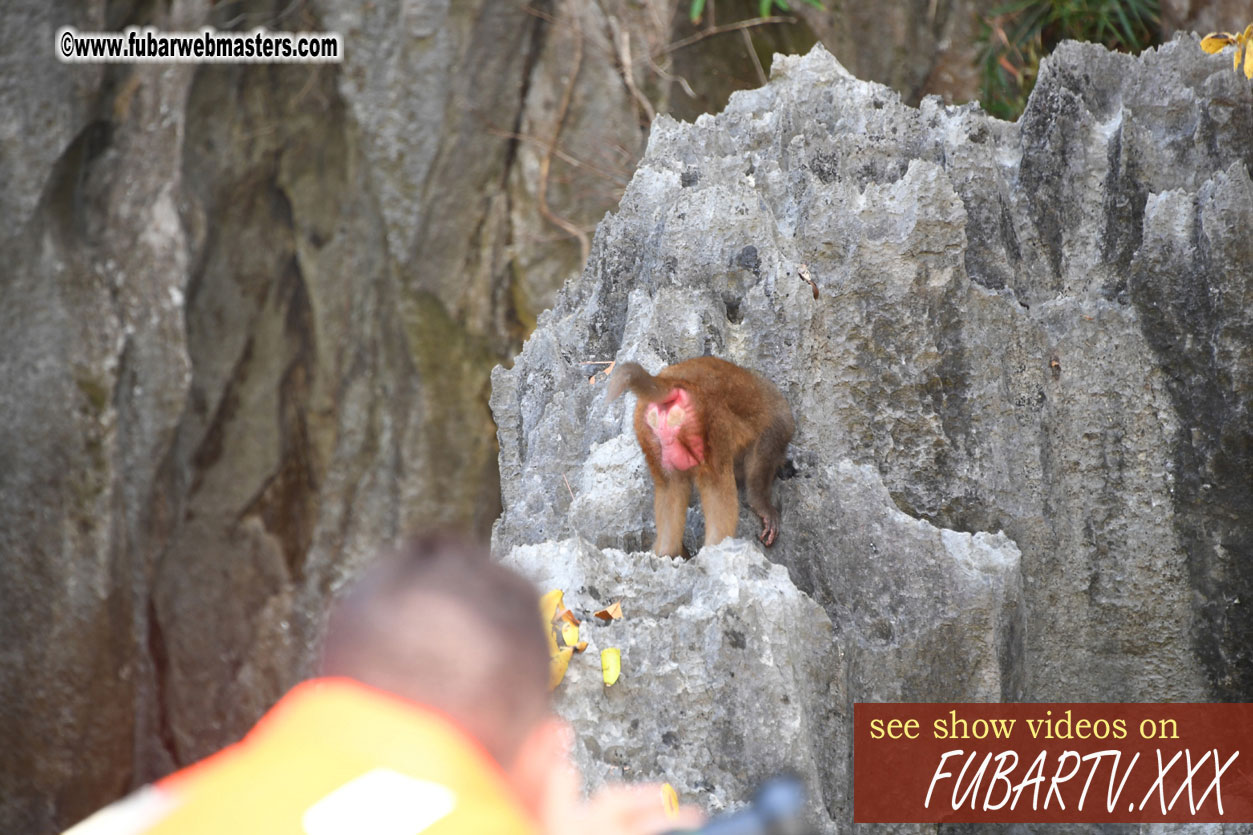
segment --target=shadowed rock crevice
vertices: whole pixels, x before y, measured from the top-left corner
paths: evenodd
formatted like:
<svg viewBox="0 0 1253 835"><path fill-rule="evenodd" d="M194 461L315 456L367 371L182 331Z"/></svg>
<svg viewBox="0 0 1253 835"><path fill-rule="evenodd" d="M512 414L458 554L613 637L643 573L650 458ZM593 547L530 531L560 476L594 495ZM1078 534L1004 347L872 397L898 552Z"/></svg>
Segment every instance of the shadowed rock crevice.
<svg viewBox="0 0 1253 835"><path fill-rule="evenodd" d="M1253 689L1253 664L1249 642L1253 629L1253 610L1247 602L1253 594L1253 536L1249 521L1253 500L1253 378L1250 371L1253 315L1246 302L1253 290L1247 267L1253 260L1253 246L1247 233L1253 226L1253 190L1247 169L1237 163L1204 183L1196 193L1174 192L1153 196L1144 228L1162 234L1137 254L1130 282L1130 297L1141 317L1145 336L1163 367L1163 383L1180 418L1171 446L1176 477L1173 499L1175 525L1189 552L1188 575L1195 592L1193 639L1218 699L1245 699Z"/></svg>
<svg viewBox="0 0 1253 835"><path fill-rule="evenodd" d="M327 374L334 371L333 346L323 346L322 326L302 264L303 252L336 245L335 207L321 207L299 219L289 193L313 165L330 187L345 179L345 141L336 122L332 77L277 67L238 67L219 73L199 72L188 94L182 218L192 235L195 267L186 297L187 349L191 364L190 388L169 471L191 474L178 501L180 511L165 536L152 579L154 613L166 647L162 725L171 729L179 764L194 760L216 747L216 734L241 735L251 722L257 698L270 699L294 680L283 668L298 663L300 644L280 644L293 638L295 596L310 577L307 563L319 517L320 492L336 433L317 412L326 408ZM225 613L230 623L206 636L203 626ZM205 653L200 644L211 639L218 651ZM313 130L318 113L327 120ZM297 120L289 109L307 114Z"/></svg>
<svg viewBox="0 0 1253 835"><path fill-rule="evenodd" d="M170 671L170 664L165 642L155 608L150 601L147 611L146 621L148 626L147 651L152 667L154 687L152 702L156 719L156 729L155 736L164 750L169 763L176 763L181 761L172 729L170 725L166 679Z"/></svg>
<svg viewBox="0 0 1253 835"><path fill-rule="evenodd" d="M286 308L286 339L295 346L289 365L283 370L279 386L280 462L259 493L242 511L240 521L252 515L258 516L268 533L280 542L291 582L304 581L304 565L318 515L317 500L320 487L321 469L313 459L314 444L307 414L310 404L310 383L315 374L316 348L312 341L315 336L307 289L293 261L286 269L277 289L280 299L279 304Z"/></svg>

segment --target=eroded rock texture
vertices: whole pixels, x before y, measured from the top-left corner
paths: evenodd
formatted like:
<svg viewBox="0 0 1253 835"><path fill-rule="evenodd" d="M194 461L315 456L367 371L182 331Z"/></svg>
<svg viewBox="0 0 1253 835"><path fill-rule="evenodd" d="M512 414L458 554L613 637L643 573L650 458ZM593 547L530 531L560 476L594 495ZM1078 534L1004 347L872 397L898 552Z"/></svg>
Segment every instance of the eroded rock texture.
<svg viewBox="0 0 1253 835"><path fill-rule="evenodd" d="M584 618L579 639L589 641L585 653L573 657L556 695L559 712L575 726L575 754L594 786L609 780L669 781L684 795L698 796L714 810L742 801L735 791L749 779L763 779L785 770L803 774L834 774L847 754L849 722L840 680L831 676L842 653L825 612L792 584L783 568L767 562L756 548L734 541L704 552L707 559L686 563L597 547L578 539L514 549L504 560L545 587L566 589L564 604ZM611 688L603 685L600 650L614 647L621 652L622 676ZM625 617L606 623L590 616L592 612L619 601ZM813 823L825 820L823 791L810 798Z"/></svg>
<svg viewBox="0 0 1253 835"><path fill-rule="evenodd" d="M579 239L617 200L644 146L649 118L667 106L677 0L340 2L279 0L73 3L26 0L0 6L0 449L0 831L57 832L108 800L237 738L288 685L306 672L327 597L382 542L407 529L442 524L486 532L500 509L495 434L486 400L490 368L510 357L562 282L582 265ZM332 30L344 35L344 63L335 65L63 65L53 58L54 32L66 24L90 32L144 24L167 30Z"/></svg>
<svg viewBox="0 0 1253 835"><path fill-rule="evenodd" d="M1021 631L1019 552L1003 534L969 534L940 529L896 510L874 469L845 462L815 476L806 510L823 521L808 528L814 536L846 542L824 566L829 617L812 597L801 592L783 567L766 561L757 545L732 539L687 562L596 547L582 539L515 547L503 560L547 588L563 588L565 604L584 620L579 639L590 641L586 653L575 656L557 693L557 711L575 726L575 756L593 786L612 779L668 781L686 798L715 812L742 805L761 782L784 771L805 776L809 790L809 821L818 831L832 832L852 818L852 704L855 699L946 699L997 700L1014 685L1002 678ZM622 653L622 679L610 689L602 685L599 649L617 647ZM625 617L606 624L588 615L619 600ZM794 547L819 551L815 542L800 542Z"/></svg>
<svg viewBox="0 0 1253 835"><path fill-rule="evenodd" d="M283 690L307 672L329 595L383 542L413 527L444 524L486 532L499 509L494 429L486 401L489 370L516 350L526 325L578 262L579 245L537 214L536 159L547 147L570 65L569 26L547 39L558 4L428 1L413 3L288 2L46 3L39 0L0 8L0 219L0 740L0 831L57 832L120 794L237 739ZM66 23L88 32L149 24L168 31L218 28L338 31L345 37L343 65L114 65L57 63L53 32ZM603 130L624 146L612 152L628 170L645 136L609 53L596 52L609 26L601 8L581 3L589 49L577 101L567 109L565 147L579 153ZM568 194L570 164L558 158L546 194L551 210L587 224L617 198ZM640 42L657 15L650 4L634 4L616 23Z"/></svg>
<svg viewBox="0 0 1253 835"><path fill-rule="evenodd" d="M1230 70L1230 56L1207 57L1186 37L1136 59L1071 42L1048 60L1024 117L1013 125L929 99L913 110L885 87L852 79L821 47L802 58L777 57L768 87L735 95L724 113L688 124L660 120L619 211L601 224L587 271L543 318L513 369L494 372L493 407L499 428L505 511L494 532L498 549L579 536L600 547L643 548L652 540L651 485L629 429L632 399L607 404L587 362L635 358L651 369L709 352L758 368L780 384L797 414L792 477L780 483L784 533L768 555L826 610L842 653L830 691L854 699L1245 700L1252 696L1253 492L1253 182L1253 91ZM868 497L886 489L898 510L926 528L892 525ZM700 544L700 515L689 512L689 547ZM819 285L818 299L798 276L803 264ZM984 590L977 606L961 596L972 582ZM961 548L917 548L963 536ZM819 785L848 785L821 771ZM740 531L757 531L746 509ZM834 822L844 807L826 798Z"/></svg>
<svg viewBox="0 0 1253 835"><path fill-rule="evenodd" d="M304 671L328 596L384 540L412 526L442 523L486 529L498 511L496 461L485 383L581 257L577 236L613 204L640 150L651 109L667 108L678 2L409 2L30 2L0 6L0 635L0 831L55 832L123 792L234 739ZM857 620L917 692L1085 696L1115 691L1147 697L1247 693L1246 610L1248 455L1247 294L1248 89L1187 43L1135 62L1095 51L1069 51L1055 65L1022 129L928 104L919 113L813 57L694 129L661 121L649 163L597 244L591 269L560 307L498 399L510 509L502 530L520 544L581 532L597 544L640 547L648 542L647 488L619 410L596 405L576 362L627 353L652 363L713 349L774 373L802 416L779 556L839 629ZM843 537L870 513L832 504L844 479L940 527L909 529L921 540L1004 528L1023 553L1017 582L1008 545L981 603L988 629L960 619L962 671L935 684L915 658L947 647L923 615L869 622L901 587L857 569L884 536ZM66 22L86 31L126 26L339 29L346 61L337 67L61 65L52 58L53 31ZM789 270L805 260L824 289L817 304ZM950 590L957 556L939 556L935 581ZM878 595L859 609L846 583Z"/></svg>

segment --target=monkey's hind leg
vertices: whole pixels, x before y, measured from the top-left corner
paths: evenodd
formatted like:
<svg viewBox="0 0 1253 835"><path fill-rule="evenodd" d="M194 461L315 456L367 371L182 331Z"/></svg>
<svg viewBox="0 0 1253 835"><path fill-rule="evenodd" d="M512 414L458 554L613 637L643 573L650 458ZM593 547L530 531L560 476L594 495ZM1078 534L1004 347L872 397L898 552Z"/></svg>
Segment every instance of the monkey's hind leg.
<svg viewBox="0 0 1253 835"><path fill-rule="evenodd" d="M711 470L702 473L698 472L696 483L700 493L702 510L705 518L705 531L704 546L716 545L724 539L735 535L738 518L739 503L733 466L725 466L721 471Z"/></svg>
<svg viewBox="0 0 1253 835"><path fill-rule="evenodd" d="M761 436L746 456L744 467L745 471L745 487L749 505L762 519L762 530L758 539L767 547L772 546L778 535L780 523L780 510L771 500L771 488L778 469L784 462L787 445L792 435L791 420L777 419Z"/></svg>
<svg viewBox="0 0 1253 835"><path fill-rule="evenodd" d="M683 546L683 536L686 519L686 513L691 495L691 479L686 475L673 473L669 476L655 480L654 506L656 529L656 538L653 550L656 555L689 557Z"/></svg>

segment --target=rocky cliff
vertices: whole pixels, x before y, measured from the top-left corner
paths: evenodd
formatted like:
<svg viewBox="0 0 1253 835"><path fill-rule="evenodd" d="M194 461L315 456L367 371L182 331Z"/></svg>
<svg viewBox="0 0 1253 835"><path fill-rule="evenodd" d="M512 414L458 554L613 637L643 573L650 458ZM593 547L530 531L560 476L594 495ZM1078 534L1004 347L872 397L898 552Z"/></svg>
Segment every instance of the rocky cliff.
<svg viewBox="0 0 1253 835"><path fill-rule="evenodd" d="M827 646L777 648L792 673L772 679L759 663L735 716L709 711L679 741L673 767L719 775L714 803L739 797L752 776L722 751L758 751L822 776L828 819L842 816L840 719L850 699L871 694L1248 698L1249 473L1248 186L1249 89L1185 41L1136 61L1071 46L1056 59L1021 125L992 123L971 109L907 108L887 89L855 82L821 57L780 65L773 83L690 127L660 119L647 163L593 245L591 264L496 391L507 505L497 544L537 570L553 547L578 556L568 574L634 567L640 623L676 617L653 591L659 578L703 589L685 635L729 642L715 676L682 671L704 706L724 705L722 676L759 635L832 630ZM578 239L612 205L639 156L652 112L666 110L680 73L705 101L710 85L757 83L738 30L688 42L683 2L426 0L409 3L39 0L0 4L0 382L0 831L53 833L123 792L233 740L308 666L327 600L383 539L439 522L486 531L499 510L494 429L486 406L488 369L508 357L581 255ZM633 356L653 366L709 350L769 371L790 395L800 421L777 558L790 577L730 545L715 579L698 562L649 580L654 564L637 556L594 557L580 542L639 549L650 541L647 486L619 404L606 408L579 361ZM347 50L341 66L65 65L51 57L55 28L189 30L204 26L341 31ZM820 740L779 758L768 729L776 696L802 699L780 715ZM748 612L730 580L752 575L745 595L781 594L780 614ZM959 4L941 3L929 24L945 40ZM608 763L611 748L586 736L587 763ZM817 301L795 275L803 262L822 288ZM647 761L643 748L624 747L613 762ZM697 55L719 43L717 72ZM917 32L900 30L891 42L918 45ZM620 705L626 735L639 706Z"/></svg>
<svg viewBox="0 0 1253 835"><path fill-rule="evenodd" d="M495 434L486 400L490 369L510 357L562 282L581 268L588 232L617 201L644 146L650 120L677 95L685 113L725 101L727 90L759 84L753 51L813 43L805 25L754 27L757 46L738 29L697 33L681 0L475 0L360 3L340 0L23 1L0 4L0 431L0 831L56 832L110 799L237 738L286 687L306 673L327 599L380 543L410 528L444 524L486 533L500 509ZM343 63L330 65L195 65L61 64L54 57L54 32L65 24L86 32L150 25L171 32L201 28L336 31L343 36ZM755 14L756 2L720 3L722 24Z"/></svg>
<svg viewBox="0 0 1253 835"><path fill-rule="evenodd" d="M769 86L735 95L723 113L687 124L661 119L619 209L599 227L588 268L544 316L513 368L494 372L492 403L499 430L504 512L495 529L495 546L540 579L597 599L625 594L646 611L642 623L619 634L636 675L629 708L574 680L561 704L590 740L580 750L587 768L604 777L627 761L690 792L743 798L755 776L783 762L805 770L821 794L812 812L829 831L850 819L847 722L854 700L1247 700L1253 696L1253 203L1253 92L1224 56L1209 58L1186 36L1136 59L1069 42L1048 59L1024 117L1014 125L928 98L915 110L886 88L854 79L820 46L805 57L776 57ZM784 533L767 556L826 612L797 620L795 596L740 543L678 566L598 548L642 549L651 541L651 485L629 429L631 401L607 403L593 363L635 358L651 369L708 352L757 368L779 384L797 414L789 477L779 483ZM702 662L718 670L738 648L747 660L734 676L705 678ZM700 544L700 512L689 511L689 547ZM691 710L675 715L676 692ZM745 510L740 531L756 531Z"/></svg>
<svg viewBox="0 0 1253 835"><path fill-rule="evenodd" d="M307 671L329 596L380 544L411 528L443 524L487 532L499 509L494 429L486 401L489 369L515 352L527 323L579 261L579 245L540 216L536 170L548 147L570 64L571 27L548 39L553 4L282 2L34 2L0 7L0 219L0 740L0 831L57 832L110 799L238 738L281 693ZM344 37L344 63L331 65L61 64L54 59L54 32L64 24L89 32L148 24L170 32L200 28L337 31ZM609 54L595 54L580 74L596 113L570 107L562 147L568 156L613 135L617 164L629 168L645 137ZM551 164L550 210L585 224L617 199L568 188L568 162ZM642 43L656 10L635 3L617 22ZM605 14L587 6L589 50L604 36Z"/></svg>

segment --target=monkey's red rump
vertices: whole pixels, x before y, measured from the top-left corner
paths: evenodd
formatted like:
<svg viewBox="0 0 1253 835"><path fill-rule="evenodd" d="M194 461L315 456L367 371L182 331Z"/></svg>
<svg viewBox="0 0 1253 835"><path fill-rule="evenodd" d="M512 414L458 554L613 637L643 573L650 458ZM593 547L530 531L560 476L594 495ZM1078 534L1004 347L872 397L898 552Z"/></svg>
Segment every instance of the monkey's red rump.
<svg viewBox="0 0 1253 835"><path fill-rule="evenodd" d="M682 471L691 469L704 461L704 444L688 391L677 386L664 401L647 405L646 421L660 443L662 464L665 469Z"/></svg>
<svg viewBox="0 0 1253 835"><path fill-rule="evenodd" d="M688 555L683 539L687 509L693 485L699 490L706 523L704 544L709 547L735 534L739 510L737 480L742 481L749 504L762 520L761 541L768 546L777 540L781 512L769 496L777 469L782 464L795 427L791 409L779 389L765 377L724 360L706 355L667 367L654 376L636 362L620 362L610 380L608 395L611 400L629 388L638 398L632 423L653 480L657 536L653 551L668 556Z"/></svg>

